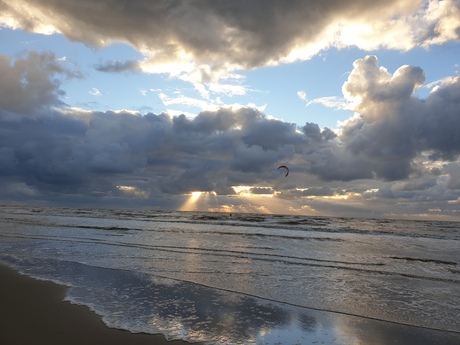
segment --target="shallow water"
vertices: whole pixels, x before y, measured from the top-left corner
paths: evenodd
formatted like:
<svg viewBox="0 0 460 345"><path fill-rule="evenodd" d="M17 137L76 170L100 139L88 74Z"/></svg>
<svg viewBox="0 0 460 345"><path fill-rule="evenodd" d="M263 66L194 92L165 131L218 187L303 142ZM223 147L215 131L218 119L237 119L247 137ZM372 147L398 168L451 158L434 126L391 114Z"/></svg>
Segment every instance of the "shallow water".
<svg viewBox="0 0 460 345"><path fill-rule="evenodd" d="M88 305L102 316L108 325L137 332L162 333L168 338L207 342L214 344L300 344L308 343L355 344L358 337L362 343L386 344L384 331L379 339L363 340L364 333L353 335L357 329L392 329L403 340L415 328L420 343L428 339L427 344L446 343L452 338L458 342L460 329L460 223L445 222L380 220L241 214L148 211L144 210L103 210L2 207L0 211L0 262L11 266L29 275L62 283L72 286L67 298L76 303Z"/></svg>

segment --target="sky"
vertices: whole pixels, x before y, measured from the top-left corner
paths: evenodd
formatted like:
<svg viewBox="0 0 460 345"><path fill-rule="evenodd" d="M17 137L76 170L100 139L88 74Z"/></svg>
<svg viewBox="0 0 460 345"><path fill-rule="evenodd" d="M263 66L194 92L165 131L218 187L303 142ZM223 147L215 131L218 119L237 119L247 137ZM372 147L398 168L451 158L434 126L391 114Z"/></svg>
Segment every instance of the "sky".
<svg viewBox="0 0 460 345"><path fill-rule="evenodd" d="M257 0L245 1L211 0L27 0L0 0L0 203L68 207L129 207L168 210L246 212L324 216L460 220L460 1L390 0ZM289 166L290 174L286 177L279 165Z"/></svg>

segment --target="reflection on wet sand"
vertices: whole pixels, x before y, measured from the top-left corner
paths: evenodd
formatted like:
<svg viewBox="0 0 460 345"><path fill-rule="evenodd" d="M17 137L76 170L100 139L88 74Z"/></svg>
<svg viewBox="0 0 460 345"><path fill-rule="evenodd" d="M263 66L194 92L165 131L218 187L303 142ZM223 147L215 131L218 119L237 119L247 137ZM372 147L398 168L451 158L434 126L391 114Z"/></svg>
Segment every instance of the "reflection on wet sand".
<svg viewBox="0 0 460 345"><path fill-rule="evenodd" d="M446 345L460 345L460 332L450 332L410 326L342 313L307 308L260 298L247 294L209 287L205 285L128 270L101 268L61 259L32 257L28 258L4 254L1 261L36 278L58 281L72 287L67 298L75 303L88 305L103 318L104 322L111 327L130 330L131 332L162 333L170 340L177 339L216 345L231 344L278 345L308 344L353 345L362 344L385 345L389 344ZM372 293L373 305L366 302L371 298L363 292L365 286L353 282L360 278L347 269L347 277L329 274L328 279L344 280L348 283L343 286L342 293L347 294L349 302L370 308L374 305L384 305L390 295L383 293ZM316 296L323 296L328 283L322 280L322 285L302 285L297 281L296 296L306 302L315 301ZM186 261L188 270L205 272L210 262L190 252ZM253 284L257 282L250 273L243 279L237 280L239 275L232 276L239 288L249 283ZM248 263L240 258L234 258L240 260L241 267L233 266L239 270L248 269ZM313 276L319 267L309 267L309 274ZM285 294L289 293L277 287L276 293ZM376 291L383 291L386 286L382 283ZM152 261L152 256L143 256L145 261ZM192 242L188 246L195 247L202 243ZM292 280L284 285L293 289ZM286 277L293 276L285 270ZM420 308L425 314L430 310ZM129 256L125 255L123 260L129 260ZM340 295L336 293L335 298L340 299ZM304 266L294 266L299 270ZM239 247L245 244L237 243Z"/></svg>
<svg viewBox="0 0 460 345"><path fill-rule="evenodd" d="M381 345L397 343L403 344L416 343L421 345L436 344L459 344L460 334L425 329L354 316L304 308L265 300L245 295L215 289L187 282L135 274L125 271L101 269L77 264L74 268L72 276L77 277L79 286L71 289L70 296L72 300L82 302L98 293L105 294L98 305L93 305L93 309L103 308L102 312L105 322L113 327L144 330L148 329L152 333L165 333L169 340L183 339L193 342L207 342L211 344L328 344L370 344ZM129 294L129 301L136 301L128 307L123 302ZM98 286L90 279L94 275L98 276Z"/></svg>

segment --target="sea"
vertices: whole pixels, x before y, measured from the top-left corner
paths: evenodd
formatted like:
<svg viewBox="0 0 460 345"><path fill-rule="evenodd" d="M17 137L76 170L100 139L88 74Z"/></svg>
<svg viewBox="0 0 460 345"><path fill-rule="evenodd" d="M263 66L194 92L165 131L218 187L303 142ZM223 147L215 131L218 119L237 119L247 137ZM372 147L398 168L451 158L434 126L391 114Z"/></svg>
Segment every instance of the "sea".
<svg viewBox="0 0 460 345"><path fill-rule="evenodd" d="M368 344L460 344L460 222L341 218L288 215L191 212L174 212L140 209L101 209L0 206L0 263L34 278L51 281L68 286L66 301L87 306L99 315L107 326L142 333L162 334L169 340L182 340L207 344L287 344L336 344L345 345Z"/></svg>

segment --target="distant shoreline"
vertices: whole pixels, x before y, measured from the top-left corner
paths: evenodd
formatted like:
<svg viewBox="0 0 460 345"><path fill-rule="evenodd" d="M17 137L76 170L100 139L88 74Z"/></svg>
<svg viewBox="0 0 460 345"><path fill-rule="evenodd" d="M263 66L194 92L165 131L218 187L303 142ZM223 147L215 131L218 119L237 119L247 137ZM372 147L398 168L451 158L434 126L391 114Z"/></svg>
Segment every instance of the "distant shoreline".
<svg viewBox="0 0 460 345"><path fill-rule="evenodd" d="M98 345L102 344L121 345L186 345L191 343L183 341L167 341L163 335L139 334L133 334L128 331L109 328L102 322L101 317L85 306L72 304L64 300L67 288L49 281L42 281L20 274L8 267L0 265L0 307L2 311L0 317L1 330L0 335L0 343L6 345L25 344L70 345L75 344Z"/></svg>

